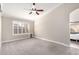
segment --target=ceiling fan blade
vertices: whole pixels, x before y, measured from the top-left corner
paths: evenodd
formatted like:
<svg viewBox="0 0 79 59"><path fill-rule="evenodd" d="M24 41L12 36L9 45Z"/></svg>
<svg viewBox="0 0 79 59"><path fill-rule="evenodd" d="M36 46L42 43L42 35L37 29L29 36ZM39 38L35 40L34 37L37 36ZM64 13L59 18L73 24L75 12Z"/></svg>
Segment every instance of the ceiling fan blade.
<svg viewBox="0 0 79 59"><path fill-rule="evenodd" d="M36 12L37 15L40 15L38 14L40 13Z"/></svg>
<svg viewBox="0 0 79 59"><path fill-rule="evenodd" d="M32 12L28 13L31 14L32 14Z"/></svg>
<svg viewBox="0 0 79 59"><path fill-rule="evenodd" d="M28 9L32 11L28 13L30 14L35 13L38 15L40 14L38 13L44 11L43 9L36 9L35 5L36 5L34 2L31 9ZM38 12L38 11L39 11L40 12Z"/></svg>
<svg viewBox="0 0 79 59"><path fill-rule="evenodd" d="M40 10L35 10L38 11L45 11L42 9L38 9Z"/></svg>

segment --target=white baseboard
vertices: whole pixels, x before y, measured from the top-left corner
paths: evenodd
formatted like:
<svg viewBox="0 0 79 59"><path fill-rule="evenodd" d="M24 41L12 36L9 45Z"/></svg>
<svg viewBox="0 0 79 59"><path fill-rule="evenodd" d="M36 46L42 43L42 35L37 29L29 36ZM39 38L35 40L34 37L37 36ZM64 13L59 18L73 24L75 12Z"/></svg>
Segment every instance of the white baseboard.
<svg viewBox="0 0 79 59"><path fill-rule="evenodd" d="M16 39L4 41L2 41L2 43L6 43L16 41L25 39L27 38L19 38L21 39ZM29 39L28 37L27 39Z"/></svg>
<svg viewBox="0 0 79 59"><path fill-rule="evenodd" d="M45 41L46 41L55 43L61 45L71 48L79 49L78 47L71 46L63 43L51 40L49 40L44 38L38 37L34 37Z"/></svg>
<svg viewBox="0 0 79 59"><path fill-rule="evenodd" d="M43 40L50 42L51 42L62 45L68 47L70 47L68 45L63 43L51 40L45 39L46 38L36 37L37 38Z"/></svg>

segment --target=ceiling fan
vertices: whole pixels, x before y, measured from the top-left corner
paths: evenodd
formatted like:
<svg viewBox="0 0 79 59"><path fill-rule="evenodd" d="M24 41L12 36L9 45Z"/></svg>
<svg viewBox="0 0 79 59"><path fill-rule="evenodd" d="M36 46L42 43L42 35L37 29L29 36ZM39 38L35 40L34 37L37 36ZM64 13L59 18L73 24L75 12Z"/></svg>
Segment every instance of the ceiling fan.
<svg viewBox="0 0 79 59"><path fill-rule="evenodd" d="M35 5L37 4L33 3L32 6L33 7L29 10L32 10L28 13L31 14L34 12L38 15L39 15L39 12L43 12L45 10L41 9L37 9Z"/></svg>

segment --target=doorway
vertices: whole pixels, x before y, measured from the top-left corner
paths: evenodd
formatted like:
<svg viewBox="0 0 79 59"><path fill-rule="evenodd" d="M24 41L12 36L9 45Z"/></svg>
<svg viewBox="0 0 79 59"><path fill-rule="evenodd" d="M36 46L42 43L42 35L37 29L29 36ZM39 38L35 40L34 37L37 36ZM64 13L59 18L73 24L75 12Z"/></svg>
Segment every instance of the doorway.
<svg viewBox="0 0 79 59"><path fill-rule="evenodd" d="M69 23L70 35L70 46L76 48L78 48L79 50L79 9L77 9L75 10L70 13L70 18L69 16L70 22Z"/></svg>

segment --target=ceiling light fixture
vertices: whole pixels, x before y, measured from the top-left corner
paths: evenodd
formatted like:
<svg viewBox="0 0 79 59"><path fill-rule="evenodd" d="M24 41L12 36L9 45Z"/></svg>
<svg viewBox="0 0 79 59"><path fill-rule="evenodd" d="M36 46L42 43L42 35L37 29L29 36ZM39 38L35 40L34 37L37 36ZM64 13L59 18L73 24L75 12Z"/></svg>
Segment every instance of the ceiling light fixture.
<svg viewBox="0 0 79 59"><path fill-rule="evenodd" d="M31 12L30 10L29 14L33 14L34 13L38 15L39 15L39 12L43 12L45 10L41 9L37 9L35 5L37 4L33 3L32 6L31 10L30 8Z"/></svg>

